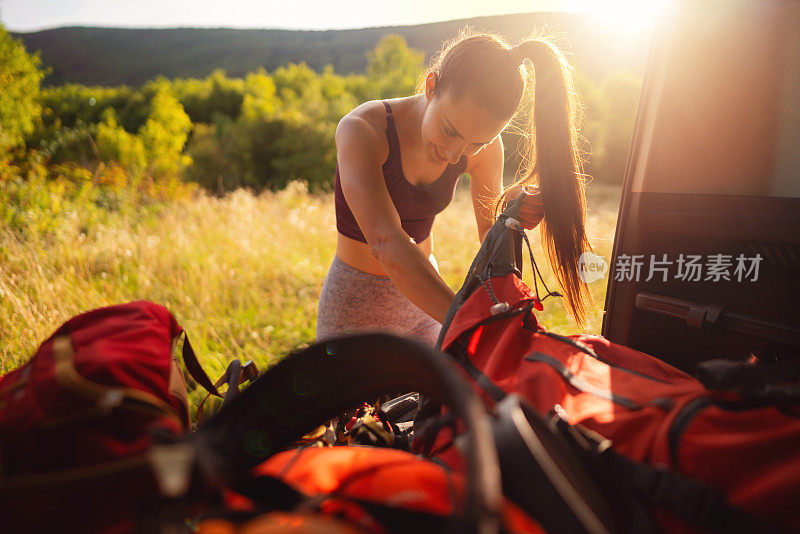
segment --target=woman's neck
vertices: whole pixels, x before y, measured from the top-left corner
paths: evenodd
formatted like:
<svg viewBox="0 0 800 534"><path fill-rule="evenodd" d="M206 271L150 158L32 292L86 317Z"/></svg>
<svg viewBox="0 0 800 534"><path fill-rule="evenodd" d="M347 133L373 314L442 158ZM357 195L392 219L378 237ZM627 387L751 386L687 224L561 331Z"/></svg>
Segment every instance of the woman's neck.
<svg viewBox="0 0 800 534"><path fill-rule="evenodd" d="M424 95L414 95L414 96L399 98L389 102L392 108L392 112L394 119L402 145L413 151L418 150L420 145L420 136L422 121L427 103L425 100ZM423 97L420 103L419 96Z"/></svg>
<svg viewBox="0 0 800 534"><path fill-rule="evenodd" d="M432 166L425 155L425 148L422 143L421 131L423 118L427 108L428 102L424 94L420 94L396 100L392 108L399 139L403 149L404 159L411 165L406 169L409 174L422 175L439 172L439 166ZM395 107L399 107L400 115L395 114Z"/></svg>

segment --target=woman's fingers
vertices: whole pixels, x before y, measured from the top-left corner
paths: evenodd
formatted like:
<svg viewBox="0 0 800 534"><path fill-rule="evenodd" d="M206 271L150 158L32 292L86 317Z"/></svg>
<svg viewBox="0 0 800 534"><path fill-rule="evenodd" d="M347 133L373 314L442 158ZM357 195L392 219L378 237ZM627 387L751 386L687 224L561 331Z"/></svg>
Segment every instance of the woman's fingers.
<svg viewBox="0 0 800 534"><path fill-rule="evenodd" d="M544 214L541 212L520 212L518 218L521 224L524 228L529 230L535 228L542 220L544 218Z"/></svg>
<svg viewBox="0 0 800 534"><path fill-rule="evenodd" d="M530 206L521 206L519 210L519 214L534 215L543 215L544 211L543 206L539 205L532 205Z"/></svg>
<svg viewBox="0 0 800 534"><path fill-rule="evenodd" d="M519 217L520 223L524 228L529 230L534 228L540 223L544 216L543 205L540 191L537 190L525 193L519 209Z"/></svg>
<svg viewBox="0 0 800 534"><path fill-rule="evenodd" d="M533 194L525 194L521 204L521 206L534 204L535 205L542 205L542 197L541 192L537 192Z"/></svg>
<svg viewBox="0 0 800 534"><path fill-rule="evenodd" d="M543 205L530 205L528 206L520 206L519 213L536 214L540 214L544 213Z"/></svg>
<svg viewBox="0 0 800 534"><path fill-rule="evenodd" d="M543 218L543 215L537 216L520 216L519 220L524 229L530 230L534 228L539 225Z"/></svg>

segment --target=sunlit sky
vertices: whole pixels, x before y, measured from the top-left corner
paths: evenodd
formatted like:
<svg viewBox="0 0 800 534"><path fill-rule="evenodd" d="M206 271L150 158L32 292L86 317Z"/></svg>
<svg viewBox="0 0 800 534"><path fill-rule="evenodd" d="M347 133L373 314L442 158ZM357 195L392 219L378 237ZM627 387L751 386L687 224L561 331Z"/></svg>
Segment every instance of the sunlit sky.
<svg viewBox="0 0 800 534"><path fill-rule="evenodd" d="M374 26L408 25L484 16L541 11L565 11L590 13L624 29L640 29L649 25L658 10L669 0L397 0L138 0L0 0L0 20L10 31L30 31L70 25L120 27L221 27L244 28L327 29L360 28Z"/></svg>

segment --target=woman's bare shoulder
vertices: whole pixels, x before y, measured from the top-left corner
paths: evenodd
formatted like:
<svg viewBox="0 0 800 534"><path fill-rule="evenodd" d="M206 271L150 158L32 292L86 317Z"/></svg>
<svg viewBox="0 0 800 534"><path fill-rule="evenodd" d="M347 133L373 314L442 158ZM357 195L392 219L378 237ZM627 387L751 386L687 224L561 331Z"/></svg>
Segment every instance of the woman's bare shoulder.
<svg viewBox="0 0 800 534"><path fill-rule="evenodd" d="M374 100L365 102L354 108L343 117L340 122L344 121L350 124L359 123L381 133L385 131L387 123L386 118L386 109L381 100Z"/></svg>
<svg viewBox="0 0 800 534"><path fill-rule="evenodd" d="M343 146L351 147L354 143L375 153L382 162L388 155L389 147L385 132L387 127L385 106L380 100L366 102L358 106L345 115L339 122L336 132L337 149Z"/></svg>

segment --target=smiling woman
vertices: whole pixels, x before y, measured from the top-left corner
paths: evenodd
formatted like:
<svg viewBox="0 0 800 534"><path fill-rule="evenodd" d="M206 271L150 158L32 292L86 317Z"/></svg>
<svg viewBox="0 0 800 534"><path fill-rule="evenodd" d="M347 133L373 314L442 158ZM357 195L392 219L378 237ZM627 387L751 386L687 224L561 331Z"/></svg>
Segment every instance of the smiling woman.
<svg viewBox="0 0 800 534"><path fill-rule="evenodd" d="M554 272L562 286L570 313L582 325L590 295L578 276L578 258L589 246L584 230L585 206L581 162L576 145L573 93L569 67L558 49L546 38L531 38L512 47L498 35L465 31L444 47L420 79L417 95L389 100L365 102L347 114L339 123L336 133L337 159L335 193L338 237L336 255L323 285L318 308L317 339L363 330L385 330L414 335L433 345L454 295L439 275L433 252L432 226L435 216L451 202L459 176L468 174L480 242L492 224L496 212L510 196L526 191L520 212L521 223L529 230L542 223L542 234ZM523 104L528 111L526 163L520 178L508 191L503 191L504 150L501 135ZM535 94L532 102L522 96Z"/></svg>

